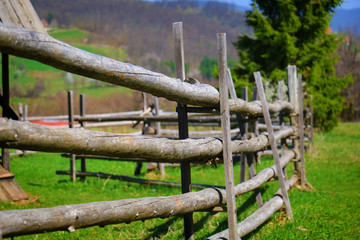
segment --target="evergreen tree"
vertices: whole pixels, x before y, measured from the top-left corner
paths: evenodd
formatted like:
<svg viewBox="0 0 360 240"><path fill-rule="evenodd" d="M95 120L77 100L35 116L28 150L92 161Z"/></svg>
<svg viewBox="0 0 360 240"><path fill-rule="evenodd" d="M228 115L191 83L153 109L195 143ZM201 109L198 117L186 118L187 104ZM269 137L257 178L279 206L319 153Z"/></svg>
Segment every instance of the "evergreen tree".
<svg viewBox="0 0 360 240"><path fill-rule="evenodd" d="M323 130L330 130L336 125L338 116L342 109L343 99L340 95L340 91L345 88L351 81L352 77L337 78L334 66L337 60L335 53L342 40L337 34L331 32L329 27L330 21L336 7L341 4L344 0L258 0L253 0L253 11L247 13L247 23L254 28L254 37L240 36L234 44L238 51L240 63L236 70L238 81L248 81L253 82L253 72L260 71L266 80L276 81L286 79L286 66L291 65L296 65L299 73L301 73L306 84L305 89L308 94L312 94L314 98L314 114L315 124Z"/></svg>

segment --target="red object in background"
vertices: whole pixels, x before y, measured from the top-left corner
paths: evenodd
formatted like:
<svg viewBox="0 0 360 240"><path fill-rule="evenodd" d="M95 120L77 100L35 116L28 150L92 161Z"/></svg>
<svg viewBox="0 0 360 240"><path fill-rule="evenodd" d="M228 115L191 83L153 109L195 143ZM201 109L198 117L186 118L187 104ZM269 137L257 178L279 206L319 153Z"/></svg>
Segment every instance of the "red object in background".
<svg viewBox="0 0 360 240"><path fill-rule="evenodd" d="M62 126L69 125L69 122L67 121L57 121L59 120L54 121L50 120L41 120L37 121L31 121L31 123L40 124L40 125L55 126Z"/></svg>

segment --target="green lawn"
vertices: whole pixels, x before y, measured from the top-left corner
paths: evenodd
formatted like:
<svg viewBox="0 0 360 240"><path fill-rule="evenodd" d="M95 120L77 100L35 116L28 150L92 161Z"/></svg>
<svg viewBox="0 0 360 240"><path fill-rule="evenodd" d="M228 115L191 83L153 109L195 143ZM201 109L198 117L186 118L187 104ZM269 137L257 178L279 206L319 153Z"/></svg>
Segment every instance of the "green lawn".
<svg viewBox="0 0 360 240"><path fill-rule="evenodd" d="M316 133L315 138L315 148L313 154L306 155L307 178L317 191L311 192L303 192L295 188L291 190L289 194L294 216L294 223L285 220L283 211L277 213L273 216L257 231L241 239L360 239L360 136L360 124L344 123L328 133ZM89 178L84 182L71 183L68 176L61 176L55 175L55 170L69 170L69 159L61 158L58 154L40 153L21 157L13 157L11 163L12 170L16 175L16 180L30 196L38 200L26 204L10 203L0 203L0 210L50 207L59 205L150 196L163 196L179 194L181 190L177 188L150 186L103 179ZM59 232L17 237L15 239L142 239L178 239L182 237L183 231L182 217L174 217L167 219L156 219L125 224L110 225L103 228L95 227L77 230L73 233ZM226 213L195 213L194 217L196 233L194 238L202 239L226 228ZM224 185L224 169L222 165L217 168L210 166L192 167L192 182L197 183ZM95 160L88 160L88 171L98 171L115 174L132 175L135 167L135 163L123 162L114 162ZM244 219L258 208L251 192L237 199L238 213L238 221ZM268 200L279 187L279 182L271 182L264 185L261 189L264 200ZM166 168L166 181L180 181L180 171L176 168ZM146 173L144 167L141 177L146 178L160 179L159 172ZM262 159L261 165L257 167L257 171L273 164L271 159ZM235 183L239 183L239 169L238 164L235 169ZM288 172L294 167L290 164Z"/></svg>

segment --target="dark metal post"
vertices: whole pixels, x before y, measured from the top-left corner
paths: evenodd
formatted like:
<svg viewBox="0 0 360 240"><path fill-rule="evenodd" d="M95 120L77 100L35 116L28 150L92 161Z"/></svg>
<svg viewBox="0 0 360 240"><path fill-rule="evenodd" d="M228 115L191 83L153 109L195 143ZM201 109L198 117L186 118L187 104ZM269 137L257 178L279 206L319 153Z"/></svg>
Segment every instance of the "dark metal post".
<svg viewBox="0 0 360 240"><path fill-rule="evenodd" d="M182 22L174 22L173 25L173 33L175 52L175 65L176 77L183 81L185 80L184 52L183 47L183 31ZM178 117L179 139L184 139L188 138L188 119L187 114L186 105L178 103L177 107ZM191 192L191 175L190 162L184 161L180 163L181 167L181 175L182 193ZM193 213L188 214L184 215L184 234L186 240L190 239L194 239Z"/></svg>
<svg viewBox="0 0 360 240"><path fill-rule="evenodd" d="M6 118L10 118L9 109L10 96L9 91L9 55L7 54L2 53L2 89L3 93L2 104L2 117ZM10 156L9 149L3 148L2 151L2 165L6 170L10 171Z"/></svg>
<svg viewBox="0 0 360 240"><path fill-rule="evenodd" d="M70 90L68 92L68 113L69 119L68 117L69 124L69 128L73 128L74 126L74 115L73 96L73 92L74 91ZM76 158L75 154L70 154L70 177L71 181L75 182L76 180Z"/></svg>
<svg viewBox="0 0 360 240"><path fill-rule="evenodd" d="M85 96L86 95L82 94L80 96L80 117L85 117L86 113L86 109ZM86 172L86 158L81 158L81 172ZM80 124L82 128L85 128L85 122L83 121L81 121ZM80 179L85 182L86 178L85 176L81 176Z"/></svg>

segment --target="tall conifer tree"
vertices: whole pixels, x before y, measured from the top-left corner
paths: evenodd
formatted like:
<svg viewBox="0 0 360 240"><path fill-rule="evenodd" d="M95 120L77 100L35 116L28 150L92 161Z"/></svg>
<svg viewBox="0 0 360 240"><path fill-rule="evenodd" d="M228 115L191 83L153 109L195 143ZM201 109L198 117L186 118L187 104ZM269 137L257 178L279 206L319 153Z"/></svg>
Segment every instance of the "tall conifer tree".
<svg viewBox="0 0 360 240"><path fill-rule="evenodd" d="M334 66L337 60L335 53L343 39L329 29L330 21L336 7L344 1L341 0L253 0L253 11L247 13L247 23L254 28L254 37L240 36L234 44L238 51L240 63L236 70L238 81L248 81L253 82L253 72L260 71L265 78L274 82L286 78L286 66L291 65L296 65L299 73L303 74L303 79L306 83L305 90L314 96L314 113L316 125L324 130L330 130L336 125L338 116L342 109L343 99L340 95L340 91L345 88L352 80L350 76L343 78L336 78Z"/></svg>

